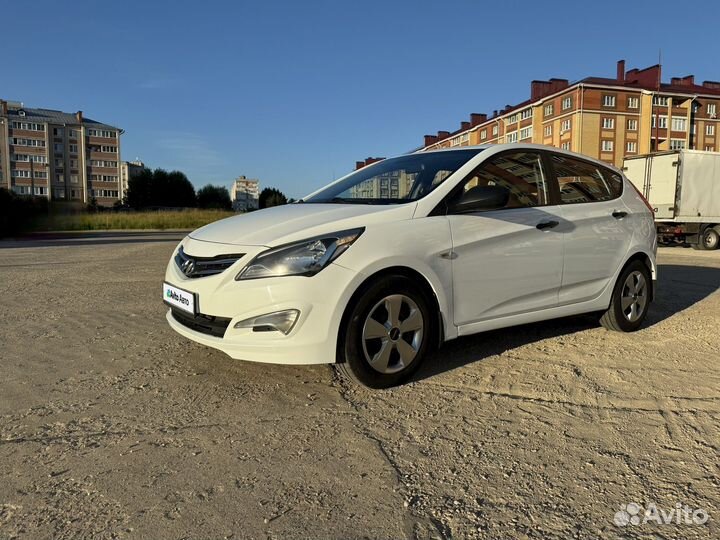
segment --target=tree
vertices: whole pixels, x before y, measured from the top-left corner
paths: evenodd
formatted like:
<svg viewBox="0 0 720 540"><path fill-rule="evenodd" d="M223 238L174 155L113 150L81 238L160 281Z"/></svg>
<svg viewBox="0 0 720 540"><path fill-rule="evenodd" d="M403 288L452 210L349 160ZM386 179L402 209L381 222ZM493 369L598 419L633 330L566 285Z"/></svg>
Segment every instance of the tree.
<svg viewBox="0 0 720 540"><path fill-rule="evenodd" d="M227 189L221 186L207 185L197 191L197 203L199 208L213 208L230 210L232 206L231 200Z"/></svg>
<svg viewBox="0 0 720 540"><path fill-rule="evenodd" d="M195 207L197 204L195 192L193 185L183 173L179 171L168 172L162 169L149 170L145 169L138 175L128 180L127 204L131 207L136 209L150 207Z"/></svg>
<svg viewBox="0 0 720 540"><path fill-rule="evenodd" d="M262 190L259 196L259 207L260 209L287 204L287 198L282 192L275 188L266 188Z"/></svg>

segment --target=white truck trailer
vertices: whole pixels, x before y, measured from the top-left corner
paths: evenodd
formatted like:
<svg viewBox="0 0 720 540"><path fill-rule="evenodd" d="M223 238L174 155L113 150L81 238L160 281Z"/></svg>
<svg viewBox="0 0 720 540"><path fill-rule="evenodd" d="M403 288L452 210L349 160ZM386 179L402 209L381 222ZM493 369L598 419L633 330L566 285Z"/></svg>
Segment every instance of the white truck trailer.
<svg viewBox="0 0 720 540"><path fill-rule="evenodd" d="M650 203L654 210L658 239L661 243L689 243L694 249L713 250L720 246L720 153L690 150L677 150L629 157L625 157L623 171L630 180Z"/></svg>

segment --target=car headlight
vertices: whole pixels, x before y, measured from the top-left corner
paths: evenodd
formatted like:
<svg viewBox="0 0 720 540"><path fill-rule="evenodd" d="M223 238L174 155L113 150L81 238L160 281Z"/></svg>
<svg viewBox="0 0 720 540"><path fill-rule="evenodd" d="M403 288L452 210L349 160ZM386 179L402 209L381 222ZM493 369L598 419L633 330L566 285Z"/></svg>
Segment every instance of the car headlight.
<svg viewBox="0 0 720 540"><path fill-rule="evenodd" d="M344 252L363 232L365 228L359 228L325 235L275 248L260 254L256 257L236 276L236 280L241 280L285 276L312 276L320 271Z"/></svg>

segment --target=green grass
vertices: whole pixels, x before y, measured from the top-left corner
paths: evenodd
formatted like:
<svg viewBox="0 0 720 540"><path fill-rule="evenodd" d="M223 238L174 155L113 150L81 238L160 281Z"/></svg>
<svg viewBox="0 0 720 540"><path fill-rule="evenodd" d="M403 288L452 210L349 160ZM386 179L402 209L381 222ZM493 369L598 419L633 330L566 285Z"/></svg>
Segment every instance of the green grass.
<svg viewBox="0 0 720 540"><path fill-rule="evenodd" d="M168 211L110 212L67 214L57 214L39 218L33 227L34 231L77 231L110 230L175 229L194 229L207 224L236 214L232 212L221 210L192 210Z"/></svg>

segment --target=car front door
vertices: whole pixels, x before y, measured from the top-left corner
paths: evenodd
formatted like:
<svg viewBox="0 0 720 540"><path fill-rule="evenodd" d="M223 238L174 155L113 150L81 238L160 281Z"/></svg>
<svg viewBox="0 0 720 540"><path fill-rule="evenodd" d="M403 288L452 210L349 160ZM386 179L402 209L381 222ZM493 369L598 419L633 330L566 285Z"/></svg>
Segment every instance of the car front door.
<svg viewBox="0 0 720 540"><path fill-rule="evenodd" d="M463 334L463 326L498 318L557 306L563 261L562 220L558 213L558 207L548 203L552 202L550 177L540 152L523 150L509 150L489 158L464 180L450 196L447 215L452 235L452 261L454 312L454 321ZM453 201L475 186L501 186L509 191L508 202L503 208L467 213L452 213Z"/></svg>
<svg viewBox="0 0 720 540"><path fill-rule="evenodd" d="M564 305L591 300L599 296L609 284L627 254L633 234L631 219L625 219L629 211L620 198L623 187L622 175L601 165L563 154L549 153L549 160L559 185L560 193L560 214L569 225L565 233L563 278L559 296L559 304Z"/></svg>

